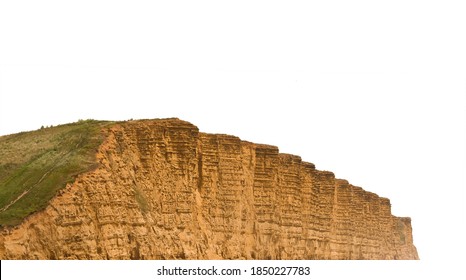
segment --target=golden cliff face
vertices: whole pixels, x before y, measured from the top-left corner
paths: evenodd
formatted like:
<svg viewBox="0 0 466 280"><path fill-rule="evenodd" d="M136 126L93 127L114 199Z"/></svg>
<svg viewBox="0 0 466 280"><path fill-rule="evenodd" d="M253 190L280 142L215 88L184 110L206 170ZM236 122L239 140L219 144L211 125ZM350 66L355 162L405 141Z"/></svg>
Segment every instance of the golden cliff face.
<svg viewBox="0 0 466 280"><path fill-rule="evenodd" d="M97 155L99 166L96 170L79 175L75 182L66 186L50 203L46 209L30 216L20 225L12 229L5 229L0 236L0 259L418 259L417 252L413 244L410 219L391 216L389 200L338 179L330 172L316 170L313 164L304 162L297 156L279 153L276 147L245 142L236 137L201 133L192 124L176 119L122 122L107 128L106 138Z"/></svg>

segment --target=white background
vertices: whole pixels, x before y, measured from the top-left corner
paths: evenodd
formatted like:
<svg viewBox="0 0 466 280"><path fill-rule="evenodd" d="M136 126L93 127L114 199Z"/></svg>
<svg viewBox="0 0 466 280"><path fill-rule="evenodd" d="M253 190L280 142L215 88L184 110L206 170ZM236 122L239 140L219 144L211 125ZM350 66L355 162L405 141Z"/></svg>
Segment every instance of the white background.
<svg viewBox="0 0 466 280"><path fill-rule="evenodd" d="M315 163L318 169L333 171L337 177L391 199L393 215L412 217L414 240L422 261L405 263L375 262L350 265L340 262L311 262L317 271L335 267L330 274L363 279L360 271L373 278L376 271L383 271L376 277L416 276L425 275L460 280L465 273L460 264L464 263L466 143L466 9L462 1L135 1L18 1L0 1L0 135L38 129L42 125L56 125L89 118L111 120L176 117L192 122L205 132L234 134L245 140L276 145L284 152L300 155L304 160ZM14 274L17 267L32 265L14 262L6 265ZM23 269L21 273L34 273Z"/></svg>

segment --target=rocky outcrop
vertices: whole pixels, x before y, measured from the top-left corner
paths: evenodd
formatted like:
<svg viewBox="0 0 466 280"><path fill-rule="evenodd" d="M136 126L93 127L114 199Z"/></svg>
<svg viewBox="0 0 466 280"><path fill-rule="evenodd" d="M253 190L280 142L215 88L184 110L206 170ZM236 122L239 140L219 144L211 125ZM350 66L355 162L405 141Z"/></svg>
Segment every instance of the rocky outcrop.
<svg viewBox="0 0 466 280"><path fill-rule="evenodd" d="M31 215L18 227L5 229L0 236L0 258L5 259L418 259L417 252L413 244L410 219L391 216L389 200L338 179L330 172L316 170L314 165L303 161L297 156L279 153L277 147L246 142L234 136L201 133L192 124L176 119L159 120L133 121L116 124L106 128L106 137L96 156L99 167L93 171L79 175L73 183L68 185L53 199L45 210Z"/></svg>

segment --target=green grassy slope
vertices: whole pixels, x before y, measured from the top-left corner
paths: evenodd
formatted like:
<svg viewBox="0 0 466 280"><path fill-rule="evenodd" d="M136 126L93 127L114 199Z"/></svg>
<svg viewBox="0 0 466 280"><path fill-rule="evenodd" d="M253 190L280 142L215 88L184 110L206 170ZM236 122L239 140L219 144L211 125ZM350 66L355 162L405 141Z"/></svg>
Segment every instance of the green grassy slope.
<svg viewBox="0 0 466 280"><path fill-rule="evenodd" d="M31 132L26 132L0 137L0 226L13 226L19 224L27 216L37 211L44 209L48 202L56 193L60 189L66 186L66 184L73 181L76 175L90 170L96 166L95 154L103 139L101 128L110 122L87 120L65 125L42 129Z"/></svg>

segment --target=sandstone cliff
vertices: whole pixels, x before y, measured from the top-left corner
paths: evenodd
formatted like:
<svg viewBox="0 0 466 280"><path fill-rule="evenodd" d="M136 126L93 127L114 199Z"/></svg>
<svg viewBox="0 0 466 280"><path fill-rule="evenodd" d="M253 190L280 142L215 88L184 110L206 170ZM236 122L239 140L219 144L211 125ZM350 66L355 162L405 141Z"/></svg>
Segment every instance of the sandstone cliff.
<svg viewBox="0 0 466 280"><path fill-rule="evenodd" d="M105 137L96 156L98 167L92 171L81 174L54 197L45 209L30 216L15 228L4 228L0 238L0 259L418 259L417 252L413 244L410 219L391 216L390 201L338 179L330 172L316 170L313 164L304 162L297 156L279 153L277 147L246 142L234 136L201 133L192 124L176 119L133 121L109 125L104 129Z"/></svg>

